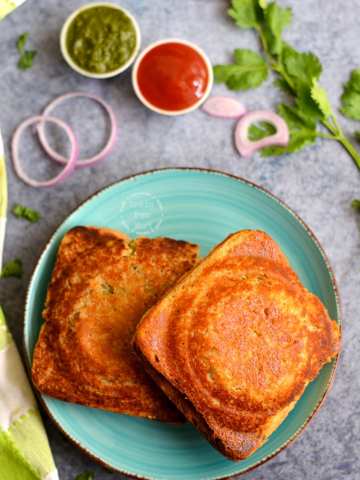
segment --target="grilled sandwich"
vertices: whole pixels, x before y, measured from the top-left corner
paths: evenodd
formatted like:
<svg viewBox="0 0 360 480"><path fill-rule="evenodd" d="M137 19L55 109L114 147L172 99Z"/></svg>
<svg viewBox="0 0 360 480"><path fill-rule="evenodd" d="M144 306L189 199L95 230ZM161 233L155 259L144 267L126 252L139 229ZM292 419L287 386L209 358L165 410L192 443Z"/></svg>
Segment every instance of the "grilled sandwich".
<svg viewBox="0 0 360 480"><path fill-rule="evenodd" d="M126 414L168 421L180 421L183 417L144 371L143 366L133 351L131 342L137 323L145 312L186 272L197 262L198 247L192 244L167 238L140 238L130 241L126 235L107 229L88 227L77 227L68 232L61 242L48 291L43 315L44 321L34 353L32 368L33 382L40 392L66 401Z"/></svg>
<svg viewBox="0 0 360 480"><path fill-rule="evenodd" d="M146 313L136 329L134 345L148 372L181 412L202 432L215 448L234 461L244 459L260 447L291 411L309 383L316 377L323 366L338 354L340 346L340 330L336 322L331 320L322 302L305 288L275 241L264 232L244 230L230 236L214 250Z"/></svg>

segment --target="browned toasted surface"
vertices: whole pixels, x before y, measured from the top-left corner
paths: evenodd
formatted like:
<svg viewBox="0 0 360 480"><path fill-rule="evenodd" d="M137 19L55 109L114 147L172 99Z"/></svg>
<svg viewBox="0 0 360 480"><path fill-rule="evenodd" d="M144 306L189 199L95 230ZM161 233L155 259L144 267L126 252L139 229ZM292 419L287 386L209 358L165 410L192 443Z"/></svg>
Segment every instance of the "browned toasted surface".
<svg viewBox="0 0 360 480"><path fill-rule="evenodd" d="M212 251L209 256L187 275L154 307L142 319L135 333L135 347L145 359L149 373L168 396L184 414L222 453L233 459L243 459L258 449L289 413L309 382L314 379L323 365L331 360L339 351L340 333L338 325L330 319L325 308L319 299L305 289L278 246L266 233L257 231L241 231L232 235Z"/></svg>
<svg viewBox="0 0 360 480"><path fill-rule="evenodd" d="M111 230L86 227L77 227L66 234L61 243L48 292L43 316L45 321L35 349L32 368L33 382L41 392L64 400L113 411L163 420L176 421L182 418L180 413L144 372L143 367L133 352L131 342L136 325L143 314L152 305L186 272L196 263L198 248L193 244L166 238L149 239L141 238L129 241L125 235Z"/></svg>

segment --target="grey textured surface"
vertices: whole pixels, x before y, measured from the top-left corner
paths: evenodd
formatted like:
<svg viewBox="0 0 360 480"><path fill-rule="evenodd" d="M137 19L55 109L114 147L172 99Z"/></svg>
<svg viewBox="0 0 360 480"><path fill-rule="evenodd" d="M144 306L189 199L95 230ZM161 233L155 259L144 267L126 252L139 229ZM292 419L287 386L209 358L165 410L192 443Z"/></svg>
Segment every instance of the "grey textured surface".
<svg viewBox="0 0 360 480"><path fill-rule="evenodd" d="M177 119L158 116L144 109L133 95L129 74L107 81L87 80L70 71L61 58L58 46L59 31L66 16L83 2L76 0L28 0L26 4L0 24L0 123L7 149L13 128L24 118L37 113L55 96L74 89L96 92L113 105L119 120L121 130L118 147L108 160L99 167L76 172L66 183L52 190L36 190L26 186L16 178L9 164L10 204L20 202L40 210L45 218L35 226L9 217L5 255L7 259L17 256L24 260L25 274L22 281L11 279L0 282L0 303L4 305L15 339L20 343L26 287L37 258L56 226L82 201L98 189L120 178L143 170L169 166L197 166L215 168L243 176L271 190L297 211L315 232L330 258L340 287L344 316L344 349L334 387L323 408L298 441L268 463L244 478L258 480L341 480L356 480L360 478L360 327L359 316L360 220L349 207L352 198L360 196L360 176L347 154L335 143L321 140L313 147L288 157L264 159L257 156L250 160L241 159L235 152L232 142L232 122L211 119L199 112ZM337 106L341 86L351 69L360 65L359 25L360 1L356 0L341 2L334 0L288 0L294 9L295 20L287 38L300 48L314 50L320 57L324 67L322 82L329 92L332 102ZM195 41L207 51L213 62L227 61L234 47L257 47L252 32L238 31L225 16L227 1L220 0L122 0L121 4L129 8L138 18L143 36L143 45L165 36L178 36ZM76 474L85 470L95 471L97 480L121 478L99 467L80 452L46 421L51 444L62 480L72 480ZM101 140L101 118L95 118L96 108L80 101L61 109L61 116L73 120L76 130L88 152L95 151ZM25 31L31 32L31 44L40 51L33 69L23 73L16 68L17 56L15 42L18 35ZM272 107L279 95L269 80L264 87L247 93L241 93L237 96L251 109ZM26 145L26 165L43 176L48 173L48 163L30 140ZM343 120L345 128L354 130L356 125ZM222 87L215 87L215 92L226 92Z"/></svg>

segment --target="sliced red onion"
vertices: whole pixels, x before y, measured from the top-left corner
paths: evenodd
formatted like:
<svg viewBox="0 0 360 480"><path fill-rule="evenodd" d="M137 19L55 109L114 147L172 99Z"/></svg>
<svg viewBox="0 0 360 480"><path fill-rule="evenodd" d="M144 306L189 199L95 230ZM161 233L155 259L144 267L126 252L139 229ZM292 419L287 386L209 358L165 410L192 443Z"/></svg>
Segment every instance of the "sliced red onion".
<svg viewBox="0 0 360 480"><path fill-rule="evenodd" d="M103 149L98 153L95 156L78 161L75 168L83 168L92 166L101 161L111 152L115 144L117 133L117 124L115 115L111 107L99 97L93 94L85 92L71 92L57 98L48 105L43 112L44 117L48 115L62 102L69 99L79 97L83 97L91 99L100 104L108 115L110 120L110 135ZM39 140L42 146L50 158L64 165L68 160L63 156L52 149L47 140L45 132L44 125L41 123L38 127Z"/></svg>
<svg viewBox="0 0 360 480"><path fill-rule="evenodd" d="M244 105L240 102L232 97L218 96L213 96L208 99L204 104L202 108L204 112L212 116L224 118L238 118L242 116L246 113L246 109Z"/></svg>
<svg viewBox="0 0 360 480"><path fill-rule="evenodd" d="M51 187L65 180L74 169L79 155L79 150L76 138L71 128L63 121L55 117L33 116L22 122L16 129L12 139L11 149L12 151L12 158L15 171L19 177L21 179L27 184L34 187ZM21 165L19 154L19 145L21 136L25 129L34 124L40 123L38 122L50 122L62 128L69 138L71 145L71 152L64 168L57 176L49 180L43 181L38 181L31 178L25 173Z"/></svg>
<svg viewBox="0 0 360 480"><path fill-rule="evenodd" d="M289 132L287 124L280 116L273 112L269 111L256 111L248 113L241 118L236 126L235 135L235 145L240 154L245 157L250 157L256 151L267 146L286 146L289 141ZM248 131L251 124L260 121L265 121L271 123L276 129L276 133L257 141L251 141L248 137Z"/></svg>

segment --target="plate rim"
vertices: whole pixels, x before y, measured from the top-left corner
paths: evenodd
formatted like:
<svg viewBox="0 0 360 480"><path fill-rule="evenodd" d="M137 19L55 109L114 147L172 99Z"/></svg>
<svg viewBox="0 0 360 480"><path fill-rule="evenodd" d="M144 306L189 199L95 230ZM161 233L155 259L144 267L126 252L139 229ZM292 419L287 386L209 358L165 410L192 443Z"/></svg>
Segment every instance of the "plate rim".
<svg viewBox="0 0 360 480"><path fill-rule="evenodd" d="M339 290L334 272L329 259L320 242L312 230L296 211L291 208L281 199L266 188L243 177L217 169L201 167L185 167L165 167L146 170L123 177L97 190L87 197L68 213L64 219L59 223L50 236L36 261L32 271L26 292L22 330L22 347L25 359L25 364L32 388L38 401L53 425L73 444L83 453L95 462L110 471L124 475L130 479L141 480L158 480L158 477L138 475L115 467L90 451L69 434L58 421L47 406L42 394L33 385L31 373L30 352L27 347L26 336L26 326L29 313L30 292L35 275L43 258L46 254L58 232L68 218L99 195L121 183L132 179L162 172L181 172L185 171L224 176L245 184L263 193L268 197L275 201L292 215L301 225L310 237L320 253L329 274L334 293L337 316L337 322L340 328L340 338L342 338L342 308ZM287 441L273 452L241 472L229 475L203 478L203 480L228 480L245 475L268 462L300 437L311 421L321 408L333 385L342 349L334 358L330 377L325 391L314 408L311 414L306 420L293 434Z"/></svg>

